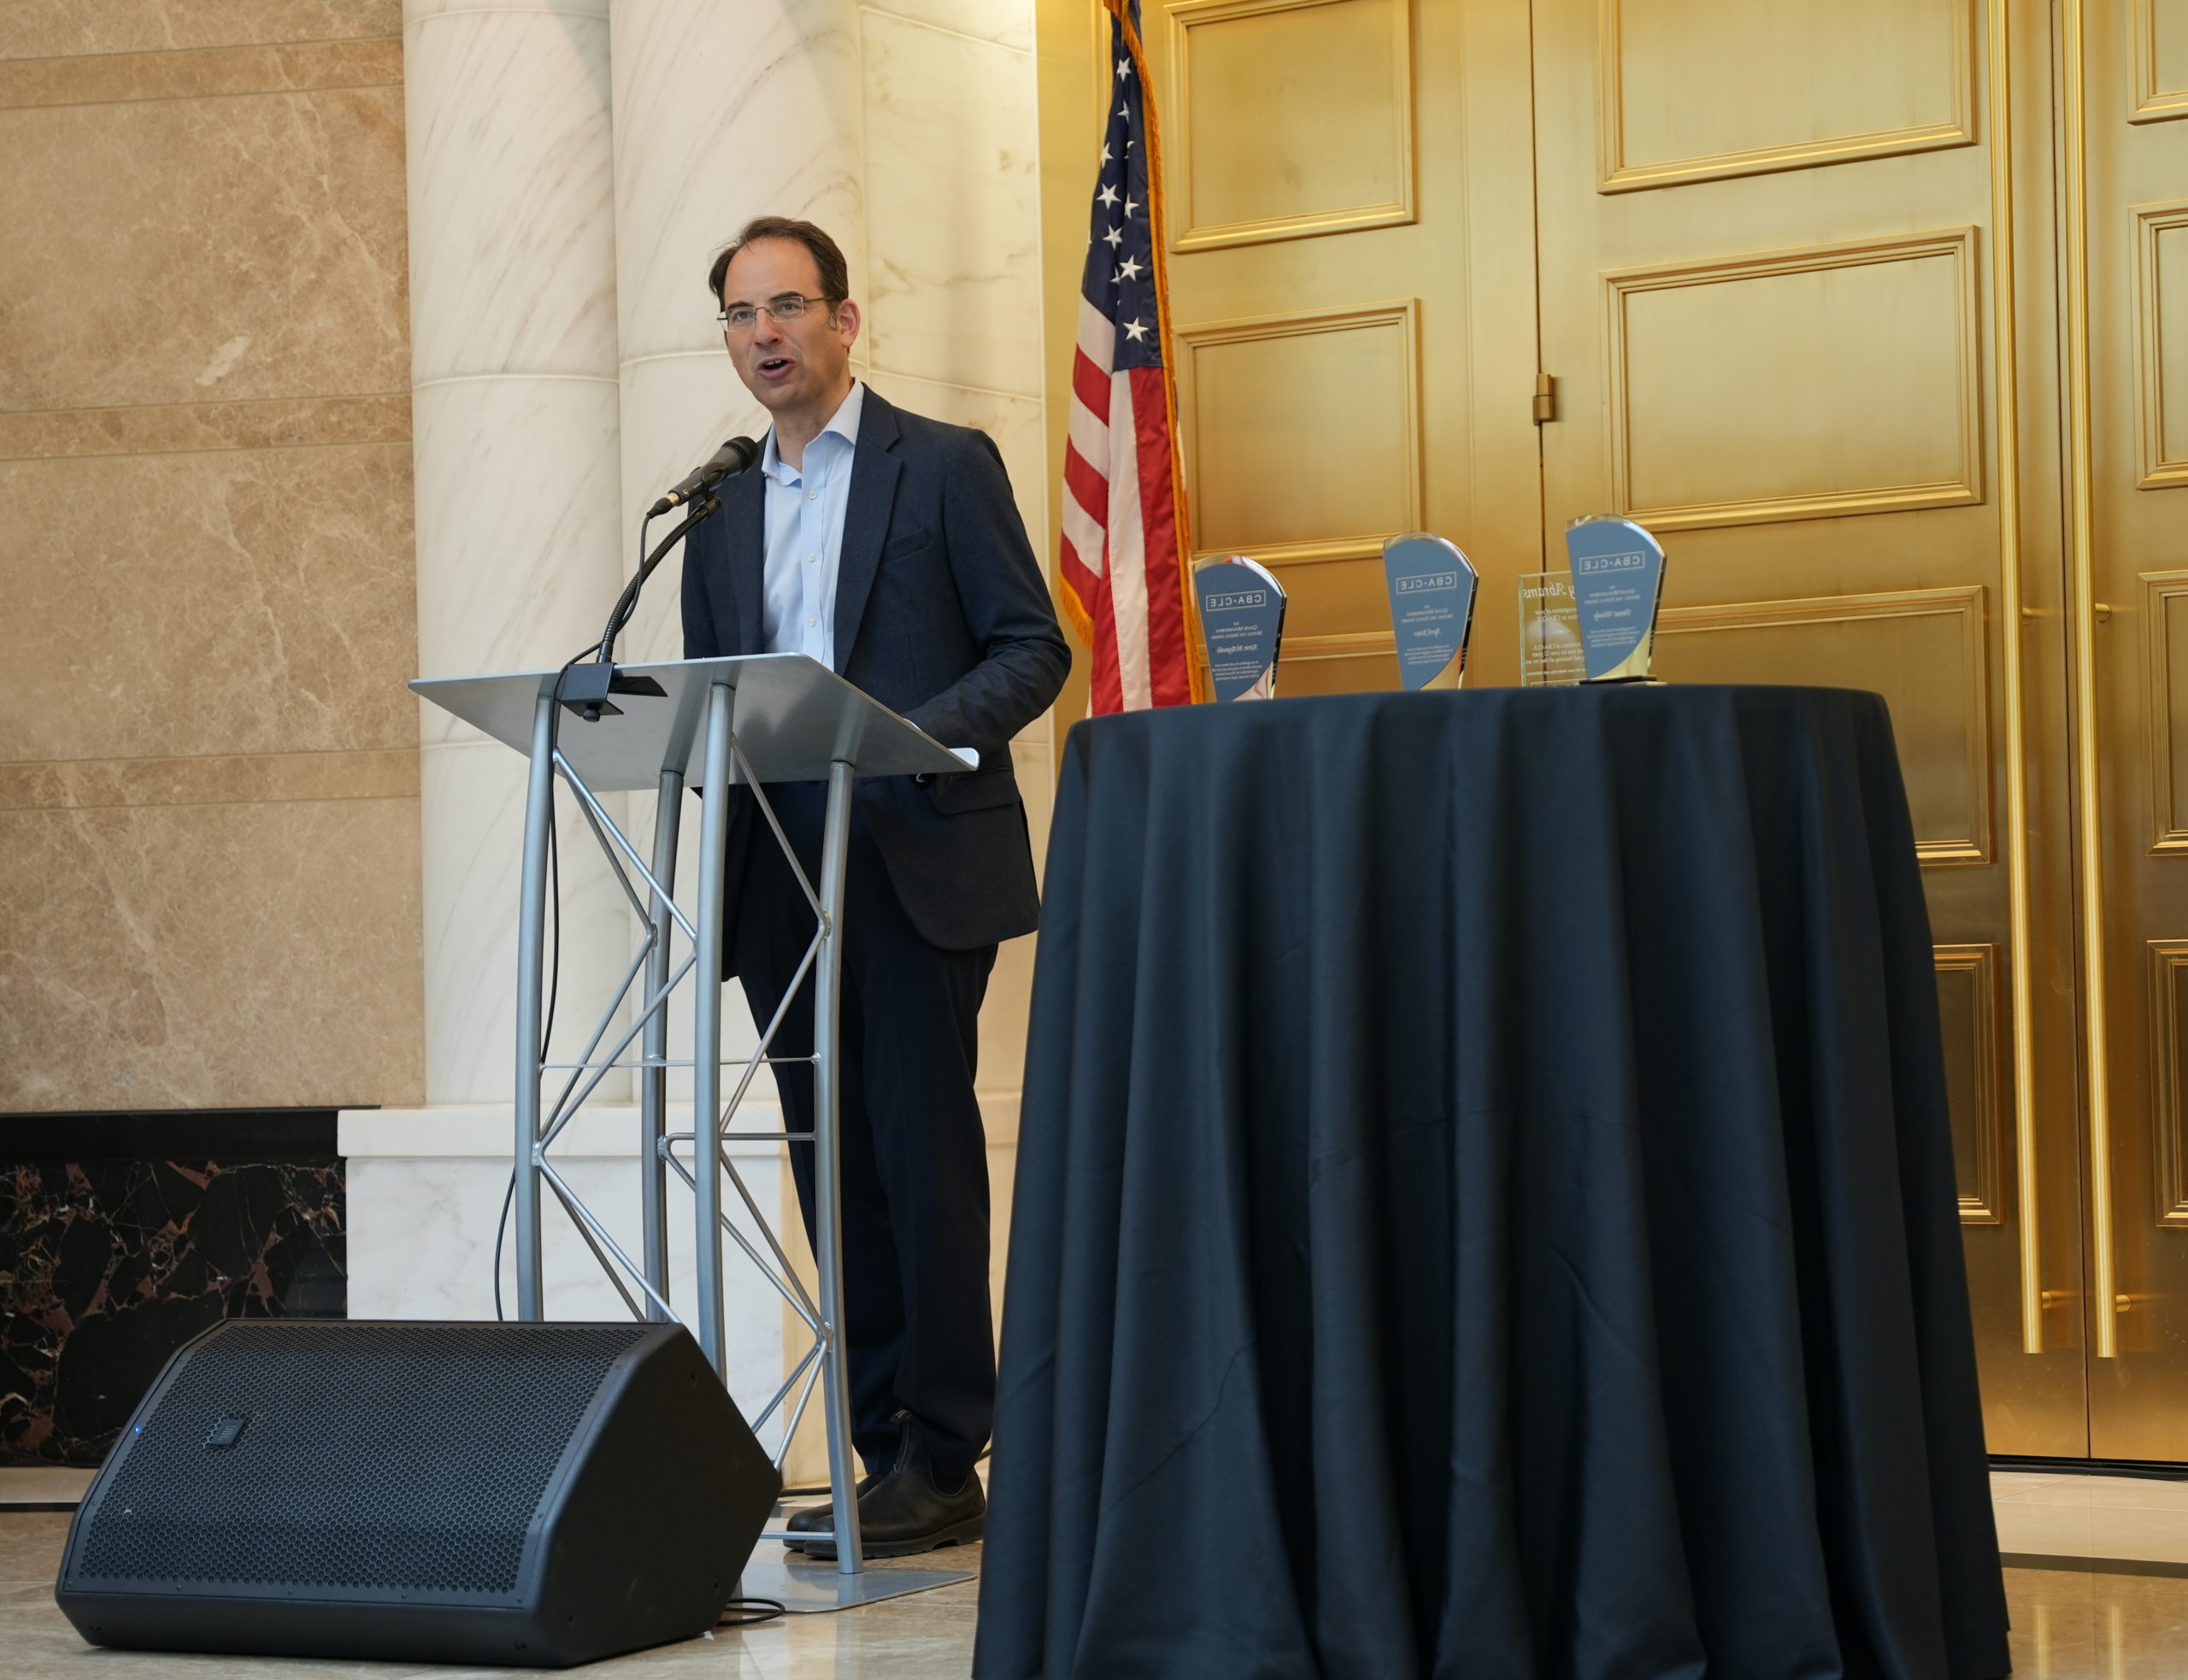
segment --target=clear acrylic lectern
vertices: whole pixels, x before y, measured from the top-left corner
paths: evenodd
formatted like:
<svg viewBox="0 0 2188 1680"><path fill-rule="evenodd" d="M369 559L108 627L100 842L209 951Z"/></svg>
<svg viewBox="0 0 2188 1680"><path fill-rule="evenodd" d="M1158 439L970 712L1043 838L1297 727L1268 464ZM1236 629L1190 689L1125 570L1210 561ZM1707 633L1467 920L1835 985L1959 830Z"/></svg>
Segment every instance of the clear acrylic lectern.
<svg viewBox="0 0 2188 1680"><path fill-rule="evenodd" d="M834 1570L753 1561L741 1589L801 1610L830 1609L970 1577L960 1571L862 1571L844 1348L838 1182L839 1014L844 889L853 781L859 776L962 773L978 755L948 749L820 664L802 655L784 654L620 666L606 702L555 702L557 671L415 680L416 693L529 758L519 926L514 1219L519 1317L542 1319L542 1195L555 1195L636 1316L684 1322L725 1378L723 1235L738 1245L811 1332L812 1341L753 1426L759 1427L804 1383L785 1416L785 1451L818 1378L827 1440L837 1554ZM544 966L553 785L556 776L571 790L646 936L555 1101L544 1101ZM745 784L811 904L817 928L800 972L724 1100L720 984L729 789ZM794 1273L779 1237L721 1149L724 1128L756 1078L807 971L815 976L814 1054L817 1301ZM548 1152L578 1110L615 1067L640 1073L641 1254L634 1262L557 1170ZM826 781L828 790L819 879L810 880L786 842L762 784ZM693 1010L693 1133L668 1132L668 1002L688 975ZM673 1170L692 1190L697 1298L680 1311L669 1301L668 1176ZM679 810L687 784L703 790L695 904L688 910L674 896ZM657 816L650 861L609 816L600 794L654 790ZM763 1254L729 1219L722 1202L727 1179L770 1251ZM634 984L640 1004L606 1054L597 1054ZM738 1137L805 1141L804 1134L738 1132ZM679 931L690 952L672 967L672 937Z"/></svg>

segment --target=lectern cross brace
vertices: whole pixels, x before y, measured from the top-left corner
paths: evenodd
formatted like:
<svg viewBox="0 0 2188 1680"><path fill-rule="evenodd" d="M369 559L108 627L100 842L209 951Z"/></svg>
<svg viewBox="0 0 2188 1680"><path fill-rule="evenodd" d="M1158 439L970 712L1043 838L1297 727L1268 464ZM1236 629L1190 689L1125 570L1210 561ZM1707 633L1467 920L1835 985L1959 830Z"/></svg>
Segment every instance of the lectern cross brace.
<svg viewBox="0 0 2188 1680"><path fill-rule="evenodd" d="M827 1439L838 1571L849 1576L862 1571L844 1349L838 1172L841 935L850 804L857 765L848 755L831 759L819 881L808 878L736 735L732 684L716 680L707 690L698 768L703 796L696 906L689 913L673 896L685 772L666 767L659 775L651 859L644 858L560 746L553 695L538 696L531 731L519 929L514 1233L519 1317L544 1319L542 1217L544 1195L552 1194L635 1317L685 1322L718 1374L726 1378L722 1235L726 1234L787 1303L811 1338L772 1398L750 1421L756 1430L782 1413L779 1466L818 1386ZM638 950L574 1063L549 1064L542 1041L549 860L555 782L558 776L575 798L615 878L645 930ZM745 785L815 914L816 931L792 982L724 1101L721 986L729 790ZM640 1090L640 1245L634 1260L550 1160L549 1150L611 1070L635 1069ZM726 1141L811 1142L815 1153L817 1301L798 1278L779 1235L724 1147ZM814 975L814 1133L728 1131L727 1125L762 1066L789 1060L771 1054L774 1040L808 973ZM683 982L691 975L693 1132L668 1132L669 1008ZM670 1300L668 1175L673 1172L692 1192L697 1297L680 1313ZM634 1017L600 1054L633 987L639 988ZM724 1207L725 1178L740 1201L750 1231ZM568 1075L550 1107L544 1084L550 1071ZM680 931L691 949L676 961L671 942Z"/></svg>

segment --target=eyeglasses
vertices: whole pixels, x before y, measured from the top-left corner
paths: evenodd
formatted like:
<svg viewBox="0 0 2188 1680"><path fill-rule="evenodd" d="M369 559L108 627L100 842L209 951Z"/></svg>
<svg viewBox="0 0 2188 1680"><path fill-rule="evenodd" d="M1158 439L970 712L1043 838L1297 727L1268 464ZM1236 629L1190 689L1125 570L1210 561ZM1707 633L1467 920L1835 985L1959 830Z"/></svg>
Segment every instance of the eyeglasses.
<svg viewBox="0 0 2188 1680"><path fill-rule="evenodd" d="M796 294L783 294L760 304L739 303L718 312L717 318L726 332L740 333L753 330L759 314L763 311L778 324L798 320L815 306L831 305L832 300L824 297L807 297Z"/></svg>

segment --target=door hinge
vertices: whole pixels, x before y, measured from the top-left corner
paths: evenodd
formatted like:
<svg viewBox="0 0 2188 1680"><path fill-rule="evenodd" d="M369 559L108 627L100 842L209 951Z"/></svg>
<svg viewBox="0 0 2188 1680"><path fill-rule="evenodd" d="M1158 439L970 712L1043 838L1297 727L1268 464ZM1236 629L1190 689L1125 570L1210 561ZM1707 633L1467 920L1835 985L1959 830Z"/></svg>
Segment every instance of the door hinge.
<svg viewBox="0 0 2188 1680"><path fill-rule="evenodd" d="M1544 373L1538 375L1532 402L1532 420L1538 425L1557 420L1556 383L1555 377Z"/></svg>

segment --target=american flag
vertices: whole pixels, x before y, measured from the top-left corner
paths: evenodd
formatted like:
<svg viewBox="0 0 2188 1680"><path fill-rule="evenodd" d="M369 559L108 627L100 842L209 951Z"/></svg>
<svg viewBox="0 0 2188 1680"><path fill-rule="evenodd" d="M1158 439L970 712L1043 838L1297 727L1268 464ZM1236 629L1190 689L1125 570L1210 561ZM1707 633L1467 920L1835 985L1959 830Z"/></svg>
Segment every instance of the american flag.
<svg viewBox="0 0 2188 1680"><path fill-rule="evenodd" d="M1073 378L1064 479L1061 570L1065 604L1093 655L1091 711L1098 714L1189 702L1196 697L1188 654L1187 528L1177 458L1174 393L1165 357L1168 328L1156 132L1144 86L1146 66L1138 32L1137 0L1103 0L1111 17L1112 91L1092 210Z"/></svg>

